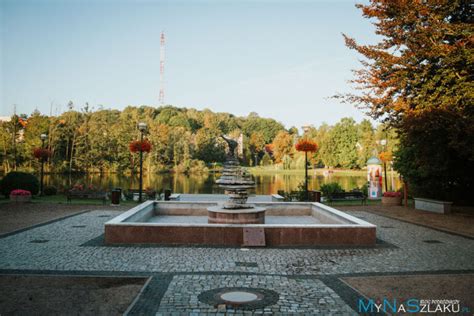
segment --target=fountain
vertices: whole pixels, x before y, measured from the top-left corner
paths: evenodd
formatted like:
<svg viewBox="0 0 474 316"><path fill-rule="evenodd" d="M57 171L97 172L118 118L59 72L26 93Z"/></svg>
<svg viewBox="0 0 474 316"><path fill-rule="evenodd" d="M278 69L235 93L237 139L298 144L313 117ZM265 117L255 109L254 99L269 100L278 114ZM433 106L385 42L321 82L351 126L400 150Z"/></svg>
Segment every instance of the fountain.
<svg viewBox="0 0 474 316"><path fill-rule="evenodd" d="M238 160L235 156L235 152L237 145L236 141L223 135L222 138L227 142L229 149L221 176L216 182L219 186L225 190L225 194L229 197L227 201L220 205L214 206L208 208L208 223L223 224L264 224L265 220L265 208L247 204L248 194L248 190L253 189L256 184L240 165Z"/></svg>
<svg viewBox="0 0 474 316"><path fill-rule="evenodd" d="M223 136L229 148L221 177L215 182L225 190L226 196L214 195L218 200L212 199L206 200L206 195L197 195L196 200L180 201L147 201L112 219L105 224L105 243L110 245L145 244L180 245L207 245L240 247L259 246L306 246L376 246L376 226L361 219L320 203L274 201L271 195L267 201L257 200L251 204L247 203L249 191L255 184L251 177L244 172L235 155L237 144L235 140Z"/></svg>

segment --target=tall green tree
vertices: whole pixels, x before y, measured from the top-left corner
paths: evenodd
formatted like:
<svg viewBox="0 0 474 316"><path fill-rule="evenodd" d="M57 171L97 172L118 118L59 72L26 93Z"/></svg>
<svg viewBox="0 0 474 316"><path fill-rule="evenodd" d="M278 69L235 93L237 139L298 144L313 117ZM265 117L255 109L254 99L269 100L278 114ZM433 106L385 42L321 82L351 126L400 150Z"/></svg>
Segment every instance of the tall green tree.
<svg viewBox="0 0 474 316"><path fill-rule="evenodd" d="M335 144L336 148L336 155L337 163L340 167L352 169L357 167L358 154L357 150L358 132L357 127L355 121L351 118L344 118L339 122L337 123L331 131L330 137L332 138Z"/></svg>
<svg viewBox="0 0 474 316"><path fill-rule="evenodd" d="M376 146L375 136L373 127L370 121L365 118L358 126L358 140L357 144L358 154L358 159L357 164L360 169L366 167L368 159L373 155L375 150Z"/></svg>

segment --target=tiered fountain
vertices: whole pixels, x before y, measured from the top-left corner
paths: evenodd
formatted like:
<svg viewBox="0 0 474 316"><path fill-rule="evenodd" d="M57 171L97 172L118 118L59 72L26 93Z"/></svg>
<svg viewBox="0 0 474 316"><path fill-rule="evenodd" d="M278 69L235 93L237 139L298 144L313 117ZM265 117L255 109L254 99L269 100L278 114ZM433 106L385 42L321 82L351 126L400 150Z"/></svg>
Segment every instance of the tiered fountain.
<svg viewBox="0 0 474 316"><path fill-rule="evenodd" d="M229 150L222 175L216 182L224 190L228 197L220 203L220 195L216 195L219 200L205 200L197 194L195 201L147 201L105 223L105 244L150 244L183 245L255 246L310 246L349 245L374 246L376 241L376 226L350 215L320 203L286 202L258 201L251 205L247 204L248 192L256 185L240 166L235 154L237 141L224 137L229 146Z"/></svg>
<svg viewBox="0 0 474 316"><path fill-rule="evenodd" d="M240 165L235 155L237 144L235 140L222 136L227 143L229 148L222 175L216 182L219 186L225 190L225 194L230 198L222 204L208 208L208 223L229 224L263 224L265 221L265 208L247 204L248 194L248 190L253 189L256 184Z"/></svg>

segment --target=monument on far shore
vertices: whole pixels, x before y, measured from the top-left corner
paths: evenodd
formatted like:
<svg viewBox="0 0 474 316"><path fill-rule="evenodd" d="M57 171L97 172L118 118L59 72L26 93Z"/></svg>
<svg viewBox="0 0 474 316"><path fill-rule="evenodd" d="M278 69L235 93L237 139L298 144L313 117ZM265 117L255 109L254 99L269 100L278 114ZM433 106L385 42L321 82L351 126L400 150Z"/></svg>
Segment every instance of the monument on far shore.
<svg viewBox="0 0 474 316"><path fill-rule="evenodd" d="M237 224L263 224L265 221L265 208L261 207L256 207L247 203L248 195L248 190L255 188L255 183L251 177L241 166L235 154L235 151L238 145L237 141L222 135L221 137L228 143L228 151L221 177L216 182L219 186L225 190L225 194L230 198L221 205L208 208L208 223Z"/></svg>

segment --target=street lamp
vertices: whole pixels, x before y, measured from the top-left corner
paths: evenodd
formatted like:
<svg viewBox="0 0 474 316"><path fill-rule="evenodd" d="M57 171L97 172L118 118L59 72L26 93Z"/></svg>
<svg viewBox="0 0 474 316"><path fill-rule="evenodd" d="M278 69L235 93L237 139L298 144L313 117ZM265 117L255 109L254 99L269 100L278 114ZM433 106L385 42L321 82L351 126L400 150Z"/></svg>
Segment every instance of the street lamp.
<svg viewBox="0 0 474 316"><path fill-rule="evenodd" d="M307 151L305 151L305 201L307 201L309 200L308 187L308 158ZM310 128L310 126L308 125L306 125L302 127L304 133L303 134L304 136L309 132Z"/></svg>
<svg viewBox="0 0 474 316"><path fill-rule="evenodd" d="M141 204L142 200L143 182L143 148L142 148L144 133L146 132L147 128L147 124L143 122L138 123L138 128L141 134L140 143L140 167L139 186L139 201Z"/></svg>
<svg viewBox="0 0 474 316"><path fill-rule="evenodd" d="M386 163L386 159L383 159L384 173L384 177L385 191L387 191L387 172ZM386 147L387 141L386 139L382 139L380 142L383 147L384 152L386 152ZM386 154L385 155L386 157Z"/></svg>
<svg viewBox="0 0 474 316"><path fill-rule="evenodd" d="M41 197L43 195L44 179L44 166L45 158L43 157L41 157L41 166L40 183L40 193ZM44 149L44 145L46 138L47 140L47 135L45 134L41 134L40 137L42 144L41 148Z"/></svg>

